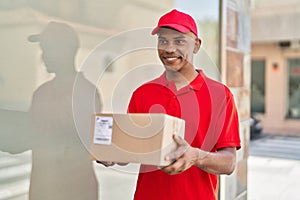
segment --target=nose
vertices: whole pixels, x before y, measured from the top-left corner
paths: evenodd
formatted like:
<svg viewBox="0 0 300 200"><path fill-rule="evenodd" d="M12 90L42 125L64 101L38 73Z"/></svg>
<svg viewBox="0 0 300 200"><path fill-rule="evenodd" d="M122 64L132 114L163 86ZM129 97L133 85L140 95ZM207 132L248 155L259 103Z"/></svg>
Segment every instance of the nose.
<svg viewBox="0 0 300 200"><path fill-rule="evenodd" d="M176 51L176 46L171 42L167 44L164 50L169 53L172 53Z"/></svg>

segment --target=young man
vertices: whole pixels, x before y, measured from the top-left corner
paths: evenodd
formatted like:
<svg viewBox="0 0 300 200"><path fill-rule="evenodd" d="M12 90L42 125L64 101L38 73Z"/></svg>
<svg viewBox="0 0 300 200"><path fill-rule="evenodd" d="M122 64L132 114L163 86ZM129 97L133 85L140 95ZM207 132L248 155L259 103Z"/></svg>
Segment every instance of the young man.
<svg viewBox="0 0 300 200"><path fill-rule="evenodd" d="M178 145L178 149L170 154L165 158L173 162L168 166L157 169L150 166L141 166L134 197L135 200L151 200L155 199L164 200L180 200L184 199L191 200L212 200L217 199L218 187L218 174L231 174L235 168L236 150L240 148L239 127L238 116L233 97L228 88L222 84L206 77L201 70L197 70L193 65L193 55L197 53L201 45L201 41L198 36L196 23L191 16L176 10L172 10L161 17L156 28L153 29L152 34L158 36L158 54L161 61L165 68L165 72L160 77L141 86L134 92L130 101L128 109L128 113L165 113L185 120L185 137L184 139L174 135L174 139ZM111 166L115 163L107 162L99 162L107 166Z"/></svg>
<svg viewBox="0 0 300 200"><path fill-rule="evenodd" d="M148 200L158 199L162 200L177 199L200 200L200 199L209 200L217 199L218 187L218 174L231 174L235 168L236 150L240 148L239 128L237 111L235 107L234 100L232 95L227 87L206 77L201 70L196 70L193 64L193 55L197 53L201 45L201 41L198 37L196 24L192 17L182 12L176 10L172 10L161 17L156 28L153 29L152 34L158 35L158 55L165 68L165 72L158 78L139 87L133 94L128 109L129 113L164 113L184 119L186 121L185 138L180 138L174 135L174 139L178 144L177 150L168 155L166 159L173 160L172 164L163 168L150 172L146 170L146 166L141 167L134 198L136 200Z"/></svg>

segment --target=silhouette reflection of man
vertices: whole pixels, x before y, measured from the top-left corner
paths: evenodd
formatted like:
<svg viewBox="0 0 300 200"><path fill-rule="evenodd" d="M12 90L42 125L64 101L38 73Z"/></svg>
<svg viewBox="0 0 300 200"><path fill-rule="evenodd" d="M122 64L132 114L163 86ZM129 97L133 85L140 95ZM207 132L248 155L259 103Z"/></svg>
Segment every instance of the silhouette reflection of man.
<svg viewBox="0 0 300 200"><path fill-rule="evenodd" d="M30 200L94 200L98 199L98 190L97 181L93 169L92 161L90 160L87 148L88 143L91 114L100 111L101 103L100 97L95 86L86 80L82 73L76 72L74 61L79 44L77 35L74 29L65 23L50 22L41 34L28 36L29 42L39 42L42 53L42 59L49 73L54 73L55 77L51 80L41 85L34 93L30 110L33 127L33 131L35 143L33 147L33 163L29 194ZM78 80L77 88L74 89L74 82ZM74 120L74 116L80 116L79 120ZM74 105L76 105L76 113L74 114Z"/></svg>

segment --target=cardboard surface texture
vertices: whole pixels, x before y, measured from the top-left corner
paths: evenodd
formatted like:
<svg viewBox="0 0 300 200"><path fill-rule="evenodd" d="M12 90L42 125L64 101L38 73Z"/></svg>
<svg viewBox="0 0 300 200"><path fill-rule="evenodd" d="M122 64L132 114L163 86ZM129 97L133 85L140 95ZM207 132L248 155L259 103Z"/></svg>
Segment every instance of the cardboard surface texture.
<svg viewBox="0 0 300 200"><path fill-rule="evenodd" d="M101 161L107 161L131 163L138 163L150 165L163 166L169 165L171 163L165 160L165 156L176 149L177 145L173 138L172 134L176 134L184 138L185 121L175 117L164 114L102 114L98 113L93 115L91 129L91 140L90 153L92 158Z"/></svg>

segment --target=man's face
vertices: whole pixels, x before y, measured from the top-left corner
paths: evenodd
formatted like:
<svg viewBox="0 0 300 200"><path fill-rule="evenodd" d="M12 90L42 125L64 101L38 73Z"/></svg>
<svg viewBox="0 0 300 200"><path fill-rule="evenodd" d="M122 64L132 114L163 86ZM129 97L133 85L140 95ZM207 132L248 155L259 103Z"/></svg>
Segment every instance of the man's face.
<svg viewBox="0 0 300 200"><path fill-rule="evenodd" d="M166 69L171 71L178 72L193 66L193 54L197 52L200 48L201 42L192 32L186 33L182 33L172 29L168 28L160 28L158 32L158 54L160 59L164 65Z"/></svg>

